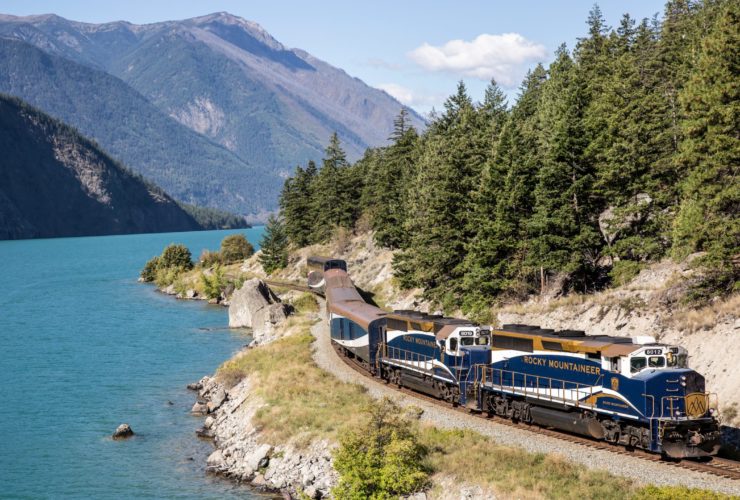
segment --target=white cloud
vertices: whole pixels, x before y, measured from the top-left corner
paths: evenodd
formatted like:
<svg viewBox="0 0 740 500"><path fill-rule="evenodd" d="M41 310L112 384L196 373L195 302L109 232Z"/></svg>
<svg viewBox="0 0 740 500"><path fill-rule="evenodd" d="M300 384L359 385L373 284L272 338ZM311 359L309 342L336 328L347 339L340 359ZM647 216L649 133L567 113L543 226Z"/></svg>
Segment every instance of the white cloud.
<svg viewBox="0 0 740 500"><path fill-rule="evenodd" d="M501 35L481 34L471 41L459 40L452 40L440 46L435 46L425 43L407 54L411 59L423 68L431 71L450 72L483 80L494 78L503 86L512 87L518 84L530 63L542 61L547 55L547 50L543 45L529 40L517 33L506 33Z"/></svg>
<svg viewBox="0 0 740 500"><path fill-rule="evenodd" d="M438 104L446 97L442 94L432 94L424 92L418 92L401 85L393 83L384 83L376 86L390 95L406 106L415 107L426 107Z"/></svg>

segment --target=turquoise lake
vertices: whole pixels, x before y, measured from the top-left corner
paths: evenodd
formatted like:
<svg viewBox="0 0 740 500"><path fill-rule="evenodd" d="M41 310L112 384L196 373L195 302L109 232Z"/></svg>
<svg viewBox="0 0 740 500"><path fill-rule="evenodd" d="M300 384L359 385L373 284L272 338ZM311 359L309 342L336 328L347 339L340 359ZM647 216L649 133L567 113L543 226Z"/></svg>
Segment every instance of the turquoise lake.
<svg viewBox="0 0 740 500"><path fill-rule="evenodd" d="M0 384L0 498L258 498L246 488L204 473L205 459L212 450L212 443L198 440L194 433L203 420L188 413L196 395L184 386L209 373L250 340L246 332L229 330L227 309L197 301L182 301L157 293L152 286L137 282L138 272L152 255L158 255L169 242L185 243L196 257L204 249L217 249L226 234L243 233L256 247L263 227L241 230L13 241L0 241L0 258L4 278L0 300L0 337L2 377ZM137 434L128 441L113 441L109 435L122 422L128 422Z"/></svg>

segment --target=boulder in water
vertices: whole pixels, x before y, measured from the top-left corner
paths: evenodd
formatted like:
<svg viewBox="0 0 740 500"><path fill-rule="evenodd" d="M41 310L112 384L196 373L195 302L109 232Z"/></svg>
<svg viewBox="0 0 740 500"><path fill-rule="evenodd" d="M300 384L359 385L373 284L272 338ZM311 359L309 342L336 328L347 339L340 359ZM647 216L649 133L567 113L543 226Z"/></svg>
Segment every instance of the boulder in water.
<svg viewBox="0 0 740 500"><path fill-rule="evenodd" d="M116 440L125 439L130 437L134 435L133 431L129 424L123 423L117 427L113 434L112 433L112 438Z"/></svg>

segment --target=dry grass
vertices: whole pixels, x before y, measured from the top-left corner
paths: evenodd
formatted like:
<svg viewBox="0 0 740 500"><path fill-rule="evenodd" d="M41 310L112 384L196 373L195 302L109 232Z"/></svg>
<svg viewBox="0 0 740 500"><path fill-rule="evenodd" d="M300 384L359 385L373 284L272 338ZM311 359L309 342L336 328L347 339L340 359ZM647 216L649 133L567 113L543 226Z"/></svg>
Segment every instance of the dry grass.
<svg viewBox="0 0 740 500"><path fill-rule="evenodd" d="M298 313L319 312L319 305L317 301L315 296L311 293L304 293L290 303L296 310Z"/></svg>
<svg viewBox="0 0 740 500"><path fill-rule="evenodd" d="M671 325L679 330L691 333L712 328L720 322L726 319L736 318L740 309L740 294L735 294L724 299L698 309L685 309L676 311L670 318Z"/></svg>
<svg viewBox="0 0 740 500"><path fill-rule="evenodd" d="M358 385L340 382L328 373L322 370L313 362L310 345L314 340L308 331L311 323L304 318L300 318L288 327L296 330L294 334L287 336L268 345L249 350L220 367L216 376L228 383L248 375L253 376L256 394L267 404L255 414L254 424L262 430L266 439L271 442L292 441L299 445L307 445L315 438L325 438L335 441L340 431L353 422L354 418L370 400L364 388Z"/></svg>
<svg viewBox="0 0 740 500"><path fill-rule="evenodd" d="M467 430L441 430L431 427L421 427L422 442L429 450L428 460L430 468L439 474L454 478L459 482L477 485L496 492L499 498L551 498L574 499L589 498L622 499L637 491L629 480L612 476L604 472L592 471L582 466L572 464L554 455L533 454L499 445L488 438ZM439 497L443 497L445 492L437 492Z"/></svg>
<svg viewBox="0 0 740 500"><path fill-rule="evenodd" d="M537 301L522 303L518 303L507 305L500 309L502 312L506 312L523 315L528 314L544 314L552 312L560 308L576 307L585 303L590 302L603 305L607 302L605 294L601 294L587 295L575 293L547 301Z"/></svg>

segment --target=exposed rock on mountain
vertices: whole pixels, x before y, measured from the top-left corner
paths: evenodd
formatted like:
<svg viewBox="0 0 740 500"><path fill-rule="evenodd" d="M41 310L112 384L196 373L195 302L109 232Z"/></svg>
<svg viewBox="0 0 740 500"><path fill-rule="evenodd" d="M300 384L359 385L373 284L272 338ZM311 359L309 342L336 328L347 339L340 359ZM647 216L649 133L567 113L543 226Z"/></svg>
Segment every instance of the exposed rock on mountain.
<svg viewBox="0 0 740 500"><path fill-rule="evenodd" d="M0 95L0 239L94 235L193 230L201 229L196 221L162 190L130 172L99 149L95 143L83 137L75 130L14 98Z"/></svg>
<svg viewBox="0 0 740 500"><path fill-rule="evenodd" d="M77 129L100 144L105 150L134 170L157 183L178 200L188 203L227 209L243 213L256 213L274 201L274 192L283 181L271 171L254 168L228 150L193 131L162 112L124 82L106 73L45 52L23 42L0 38L0 91L17 96Z"/></svg>
<svg viewBox="0 0 740 500"><path fill-rule="evenodd" d="M301 50L286 48L257 24L226 13L218 13L191 19L139 25L122 22L90 24L71 21L52 15L22 17L0 16L0 37L20 39L45 51L112 74L130 85L165 113L186 126L218 143L252 164L282 174L292 170L296 164L319 159L332 132L338 133L351 159L358 158L367 147L385 144L392 128L392 122L402 105L386 93L374 88ZM265 183L266 194L272 197L272 204L266 203L267 208L273 208L279 186ZM216 169L209 167L215 185L230 186L216 175ZM413 125L423 129L423 120L412 112L410 119ZM36 92L30 84L22 89L25 97ZM236 193L249 198L255 189L246 189ZM159 181L173 196L182 193ZM234 205L221 205L236 210Z"/></svg>

